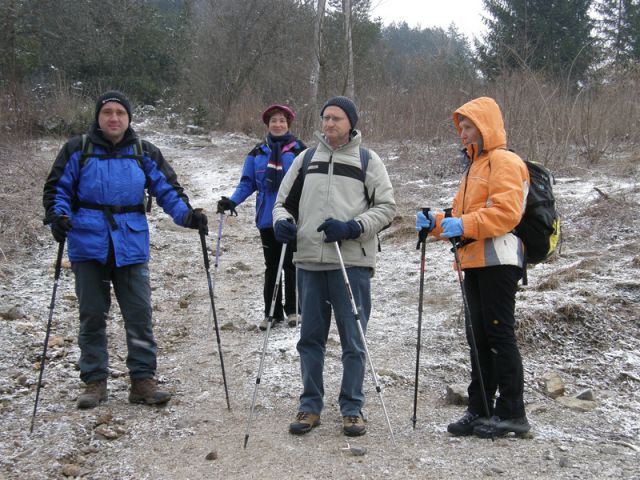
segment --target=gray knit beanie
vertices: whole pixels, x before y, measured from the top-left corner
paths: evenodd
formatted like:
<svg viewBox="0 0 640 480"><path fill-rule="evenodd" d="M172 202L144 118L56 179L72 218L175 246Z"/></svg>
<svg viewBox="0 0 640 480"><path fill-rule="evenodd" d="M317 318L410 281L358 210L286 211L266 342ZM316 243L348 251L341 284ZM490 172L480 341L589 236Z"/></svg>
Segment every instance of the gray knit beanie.
<svg viewBox="0 0 640 480"><path fill-rule="evenodd" d="M344 111L347 116L350 123L351 129L355 129L358 119L357 108L353 101L347 97L343 96L334 96L327 101L322 108L320 116L324 115L323 114L325 109L329 106L334 106L338 107Z"/></svg>

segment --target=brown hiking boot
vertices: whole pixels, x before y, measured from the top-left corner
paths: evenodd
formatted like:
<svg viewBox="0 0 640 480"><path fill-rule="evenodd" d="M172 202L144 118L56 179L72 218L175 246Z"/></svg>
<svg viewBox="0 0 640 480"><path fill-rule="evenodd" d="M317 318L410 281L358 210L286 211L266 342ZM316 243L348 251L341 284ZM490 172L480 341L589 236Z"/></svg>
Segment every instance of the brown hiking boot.
<svg viewBox="0 0 640 480"><path fill-rule="evenodd" d="M289 425L289 433L299 435L307 433L315 427L320 424L320 416L318 415L306 412L298 412L296 416L296 420Z"/></svg>
<svg viewBox="0 0 640 480"><path fill-rule="evenodd" d="M162 405L167 403L171 398L171 393L159 390L158 391L156 379L152 378L146 378L142 379L132 379L129 397L129 403L139 403L149 405Z"/></svg>
<svg viewBox="0 0 640 480"><path fill-rule="evenodd" d="M343 416L343 431L345 435L350 436L360 436L366 434L366 428L363 417L360 415L350 415L346 416Z"/></svg>
<svg viewBox="0 0 640 480"><path fill-rule="evenodd" d="M84 392L77 398L77 408L82 409L88 409L97 407L99 403L107 400L107 379L87 383Z"/></svg>

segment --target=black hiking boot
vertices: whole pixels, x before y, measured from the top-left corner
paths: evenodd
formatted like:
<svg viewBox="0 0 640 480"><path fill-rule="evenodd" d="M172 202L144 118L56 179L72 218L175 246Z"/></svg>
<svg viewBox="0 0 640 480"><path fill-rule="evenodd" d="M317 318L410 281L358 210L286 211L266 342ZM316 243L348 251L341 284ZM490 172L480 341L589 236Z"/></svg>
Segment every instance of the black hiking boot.
<svg viewBox="0 0 640 480"><path fill-rule="evenodd" d="M467 411L460 419L453 423L450 423L447 427L448 432L455 436L471 436L474 432L474 428L485 423L488 419L480 414L478 414Z"/></svg>
<svg viewBox="0 0 640 480"><path fill-rule="evenodd" d="M300 435L305 434L311 431L316 426L320 425L320 416L318 415L306 412L298 412L296 415L296 420L289 425L289 431L291 434Z"/></svg>
<svg viewBox="0 0 640 480"><path fill-rule="evenodd" d="M518 436L525 436L531 428L526 416L516 418L504 419L494 415L489 421L483 424L476 426L473 431L474 435L481 438L493 438L506 436L510 433L514 433Z"/></svg>
<svg viewBox="0 0 640 480"><path fill-rule="evenodd" d="M159 390L158 391L156 379L152 378L146 378L144 379L132 379L129 397L129 402L150 405L162 405L167 403L171 398L171 393Z"/></svg>
<svg viewBox="0 0 640 480"><path fill-rule="evenodd" d="M77 398L77 408L82 409L88 409L97 407L99 403L107 400L107 379L95 381L86 384L84 392Z"/></svg>

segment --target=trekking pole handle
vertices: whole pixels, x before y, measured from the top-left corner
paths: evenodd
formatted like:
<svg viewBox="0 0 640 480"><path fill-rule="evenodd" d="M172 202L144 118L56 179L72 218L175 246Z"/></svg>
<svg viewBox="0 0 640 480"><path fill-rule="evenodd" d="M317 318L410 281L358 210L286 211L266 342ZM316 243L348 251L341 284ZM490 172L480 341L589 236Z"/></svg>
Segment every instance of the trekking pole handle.
<svg viewBox="0 0 640 480"><path fill-rule="evenodd" d="M416 246L416 250L419 250L422 243L425 242L428 235L428 230L424 228L422 228L418 233L419 238ZM429 218L429 214L430 208L424 206L421 210L427 219Z"/></svg>
<svg viewBox="0 0 640 480"><path fill-rule="evenodd" d="M454 248L456 248L458 243L459 242L461 238L459 237L453 237L449 239ZM451 218L452 216L452 208L446 208L445 210L444 208L445 218Z"/></svg>

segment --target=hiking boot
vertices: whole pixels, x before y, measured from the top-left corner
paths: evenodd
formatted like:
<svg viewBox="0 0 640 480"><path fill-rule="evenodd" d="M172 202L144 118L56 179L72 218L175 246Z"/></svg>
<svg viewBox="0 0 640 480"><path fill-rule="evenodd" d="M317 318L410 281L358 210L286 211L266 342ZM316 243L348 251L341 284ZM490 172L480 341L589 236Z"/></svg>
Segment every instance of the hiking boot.
<svg viewBox="0 0 640 480"><path fill-rule="evenodd" d="M129 402L150 405L162 405L167 403L171 398L171 394L164 391L158 390L156 380L153 378L145 378L143 379L132 379L129 397Z"/></svg>
<svg viewBox="0 0 640 480"><path fill-rule="evenodd" d="M298 412L296 415L296 420L289 425L289 433L299 435L305 434L311 431L316 426L320 425L320 416L318 415L306 412Z"/></svg>
<svg viewBox="0 0 640 480"><path fill-rule="evenodd" d="M455 436L468 436L474 434L474 427L484 424L488 419L480 414L478 414L467 411L460 419L453 423L450 423L447 427L448 432Z"/></svg>
<svg viewBox="0 0 640 480"><path fill-rule="evenodd" d="M88 409L97 407L99 403L107 400L107 379L95 381L86 384L84 392L77 398L77 408L82 409Z"/></svg>
<svg viewBox="0 0 640 480"><path fill-rule="evenodd" d="M267 327L269 322L268 317L265 317L263 321L259 324L259 329L263 331L267 330ZM271 327L273 328L275 325L275 319L272 323Z"/></svg>
<svg viewBox="0 0 640 480"><path fill-rule="evenodd" d="M366 434L366 426L363 417L360 415L349 415L347 416L343 416L343 433L347 436L360 436Z"/></svg>
<svg viewBox="0 0 640 480"><path fill-rule="evenodd" d="M298 323L302 323L300 322L302 321L298 322L297 315L294 313L287 315L287 322L289 327L296 327Z"/></svg>
<svg viewBox="0 0 640 480"><path fill-rule="evenodd" d="M494 415L491 419L483 424L476 426L473 431L474 435L481 438L492 438L505 436L510 433L514 433L518 436L523 436L528 433L531 428L526 416L516 418L504 419Z"/></svg>

